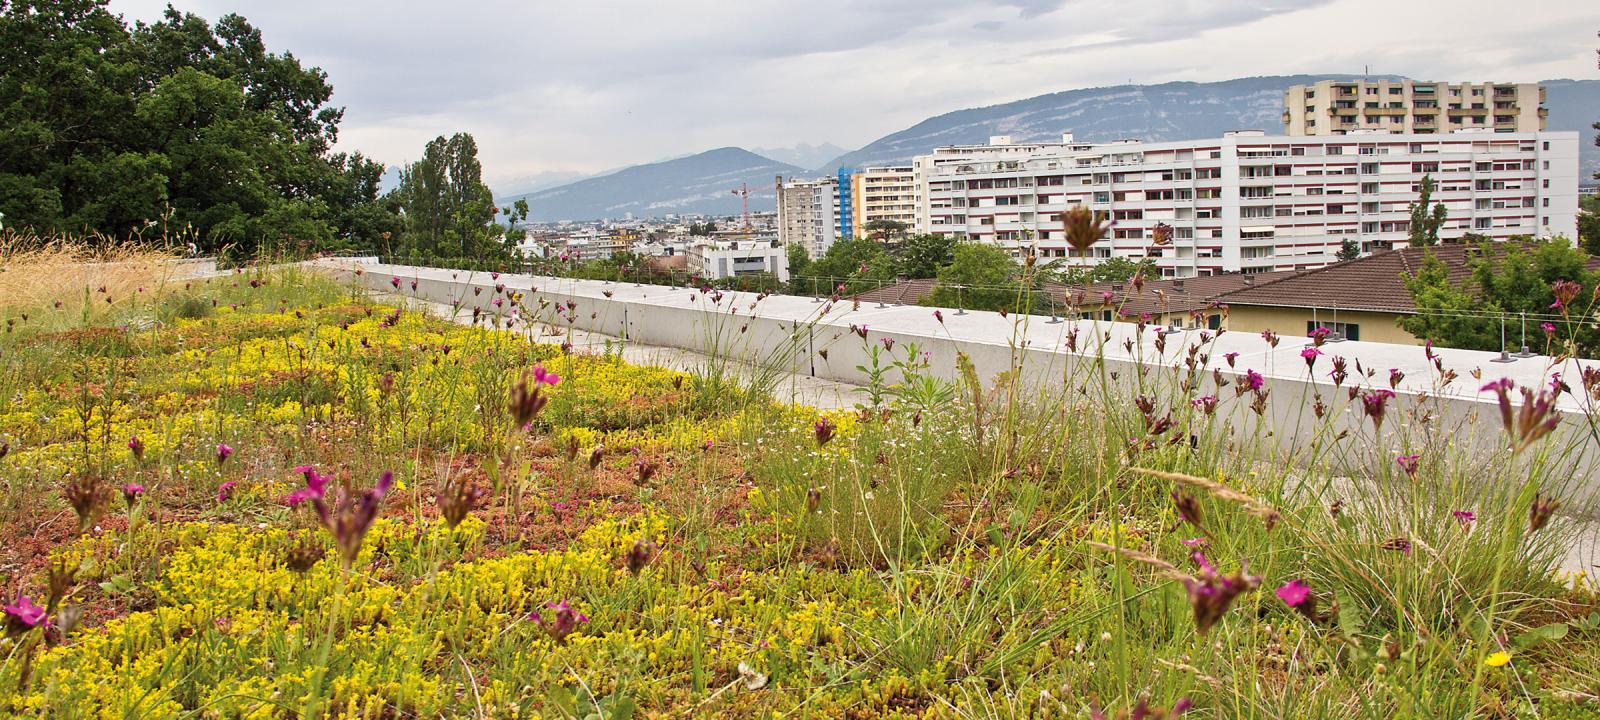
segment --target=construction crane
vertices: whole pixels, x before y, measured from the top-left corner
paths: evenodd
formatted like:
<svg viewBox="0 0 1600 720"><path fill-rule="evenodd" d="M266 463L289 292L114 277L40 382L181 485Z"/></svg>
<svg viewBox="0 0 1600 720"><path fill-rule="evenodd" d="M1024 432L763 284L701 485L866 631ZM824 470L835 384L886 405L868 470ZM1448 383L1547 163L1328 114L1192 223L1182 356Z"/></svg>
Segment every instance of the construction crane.
<svg viewBox="0 0 1600 720"><path fill-rule="evenodd" d="M732 189L731 194L737 195L741 197L742 205L742 215L743 229L747 231L751 229L749 218L748 198L750 194L751 190L746 183L741 183L740 187Z"/></svg>

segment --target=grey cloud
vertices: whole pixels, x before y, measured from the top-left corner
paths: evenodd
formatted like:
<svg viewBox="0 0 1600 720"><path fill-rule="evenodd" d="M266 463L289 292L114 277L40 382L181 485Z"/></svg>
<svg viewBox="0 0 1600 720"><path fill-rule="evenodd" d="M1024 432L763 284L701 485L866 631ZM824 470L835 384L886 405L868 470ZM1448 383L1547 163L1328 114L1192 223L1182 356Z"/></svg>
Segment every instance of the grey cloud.
<svg viewBox="0 0 1600 720"><path fill-rule="evenodd" d="M270 48L287 51L330 72L336 103L348 107L340 143L392 162L415 156L431 136L463 129L479 136L489 177L520 177L553 170L597 170L727 145L790 146L804 141L856 146L934 114L1054 91L1127 80L1220 79L1245 75L1341 69L1317 65L1409 45L1403 38L1361 27L1383 0L812 0L803 3L709 0L626 2L622 0L431 2L412 0L173 0L183 8L211 19L235 10L260 27ZM1521 33L1504 37L1503 47L1404 59L1478 71L1482 62L1541 62ZM167 0L110 0L113 10L155 19ZM1494 0L1462 0L1452 16L1495 13ZM1298 12L1338 9L1318 16L1334 28L1298 20ZM1338 48L1322 41L1333 30L1344 33Z"/></svg>

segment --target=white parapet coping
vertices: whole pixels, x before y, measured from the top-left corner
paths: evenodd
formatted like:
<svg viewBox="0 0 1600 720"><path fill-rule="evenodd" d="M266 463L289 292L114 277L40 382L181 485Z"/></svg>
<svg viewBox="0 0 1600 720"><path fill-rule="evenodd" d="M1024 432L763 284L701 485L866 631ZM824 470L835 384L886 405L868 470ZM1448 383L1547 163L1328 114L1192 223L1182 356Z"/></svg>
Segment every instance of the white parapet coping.
<svg viewBox="0 0 1600 720"><path fill-rule="evenodd" d="M1497 395L1481 388L1490 381L1507 377L1520 387L1543 388L1556 376L1572 388L1556 401L1565 416L1564 428L1546 442L1557 443L1576 475L1594 475L1600 450L1588 417L1594 405L1582 382L1583 368L1600 369L1600 362L1532 356L1499 363L1500 353L1455 349L1416 346L1354 341L1325 344L1310 373L1301 351L1313 343L1303 335L1280 335L1276 348L1257 333L1175 330L1126 322L1067 320L918 306L818 302L815 298L728 291L705 293L688 288L510 274L493 277L488 273L364 262L359 266L328 259L316 262L344 279L377 290L393 290L393 279L400 279L399 293L496 317L509 315L509 305L493 306L496 285L526 294L525 305L576 303L569 322L577 328L652 345L736 354L742 361L782 363L788 371L842 382L865 383L866 346L891 337L899 350L912 343L929 354L933 374L954 380L958 351L969 357L986 383L1021 360L1026 383L1035 387L1066 382L1072 365L1094 364L1101 378L1113 378L1113 393L1139 394L1139 382L1166 371L1175 380L1186 372L1190 348L1199 343L1200 395L1220 394L1226 415L1238 428L1267 426L1284 440L1307 439L1311 428L1327 427L1314 418L1313 401L1319 395L1334 416L1332 432L1372 433L1372 423L1348 388L1389 389L1392 370L1404 374L1391 388L1398 398L1390 404L1383 442L1399 448L1413 422L1439 423L1429 437L1480 450L1487 461L1505 450ZM1260 373L1272 400L1260 419L1248 408L1250 395L1236 399L1233 385L1217 391L1213 371L1235 384L1250 370ZM1347 359L1349 379L1336 387L1329 375L1335 355ZM1155 340L1165 331L1165 350L1158 354ZM1440 368L1457 376L1444 383ZM536 321L557 319L549 310ZM866 327L865 343L853 330Z"/></svg>

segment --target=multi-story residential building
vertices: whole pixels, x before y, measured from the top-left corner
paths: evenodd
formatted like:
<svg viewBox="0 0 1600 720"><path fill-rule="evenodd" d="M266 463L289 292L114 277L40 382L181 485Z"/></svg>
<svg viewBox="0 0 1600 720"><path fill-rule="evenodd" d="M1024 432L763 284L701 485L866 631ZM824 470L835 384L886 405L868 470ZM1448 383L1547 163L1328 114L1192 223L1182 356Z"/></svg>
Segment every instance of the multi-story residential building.
<svg viewBox="0 0 1600 720"><path fill-rule="evenodd" d="M850 237L863 238L871 234L874 223L880 221L901 223L909 230L914 226L917 215L916 177L911 166L868 168L851 176L851 195L853 210Z"/></svg>
<svg viewBox="0 0 1600 720"><path fill-rule="evenodd" d="M1409 207L1418 200L1422 177L1429 176L1438 184L1433 199L1449 211L1440 238L1451 241L1470 233L1495 238L1576 234L1578 135L1572 132L1407 134L1375 133L1309 137L1267 136L1259 131L1242 131L1213 139L1156 143L1124 141L1095 145L1071 142L941 148L914 161L927 201L916 230L999 244L1019 257L1028 249L1043 259L1063 258L1087 263L1110 257L1153 258L1167 277L1207 276L1219 273L1306 269L1330 264L1346 239L1365 251L1408 244ZM1081 254L1067 246L1062 213L1078 205L1105 212L1111 223L1109 236ZM1171 242L1155 245L1157 225L1171 227Z"/></svg>
<svg viewBox="0 0 1600 720"><path fill-rule="evenodd" d="M1292 136L1335 135L1364 130L1383 130L1398 133L1421 134L1446 133L1461 129L1485 129L1500 132L1539 132L1546 128L1545 88L1535 83L1448 83L1405 80L1354 80L1350 81L1323 81L1310 85L1294 85L1286 91L1283 118L1286 134Z"/></svg>
<svg viewBox="0 0 1600 720"><path fill-rule="evenodd" d="M798 245L805 248L810 257L817 258L825 254L834 241L836 222L836 180L832 178L809 180L785 180L780 176L776 178L777 198L777 228L780 245Z"/></svg>
<svg viewBox="0 0 1600 720"><path fill-rule="evenodd" d="M844 167L840 167L837 172L834 191L835 195L835 210L834 225L837 229L836 238L849 238L854 236L855 221L854 216L854 207L855 187L853 181L854 171Z"/></svg>
<svg viewBox="0 0 1600 720"><path fill-rule="evenodd" d="M777 234L770 232L753 233L736 232L719 232L708 238L699 238L688 248L686 265L688 270L708 279L721 279L736 276L767 273L786 283L789 277L785 247L778 241Z"/></svg>

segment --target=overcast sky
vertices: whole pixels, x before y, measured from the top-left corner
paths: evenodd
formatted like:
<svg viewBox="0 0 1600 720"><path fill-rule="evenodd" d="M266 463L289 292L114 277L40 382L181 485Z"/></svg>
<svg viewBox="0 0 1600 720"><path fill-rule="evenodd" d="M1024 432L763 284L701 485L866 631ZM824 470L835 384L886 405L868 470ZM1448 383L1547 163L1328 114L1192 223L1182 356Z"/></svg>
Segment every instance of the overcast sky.
<svg viewBox="0 0 1600 720"><path fill-rule="evenodd" d="M1254 75L1375 72L1438 80L1528 81L1562 77L1595 78L1600 13L1594 0L1276 0L1268 2L1169 0L459 0L182 0L177 7L212 19L237 11L261 29L271 51L288 51L329 73L336 104L347 107L339 144L395 165L415 158L429 138L457 131L473 132L491 186L547 171L595 171L728 145L771 147L828 142L852 149L935 114L1070 89L1128 82L1207 81ZM130 20L159 18L165 0L110 0Z"/></svg>

